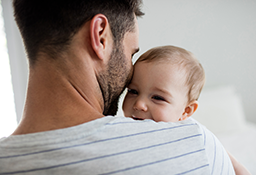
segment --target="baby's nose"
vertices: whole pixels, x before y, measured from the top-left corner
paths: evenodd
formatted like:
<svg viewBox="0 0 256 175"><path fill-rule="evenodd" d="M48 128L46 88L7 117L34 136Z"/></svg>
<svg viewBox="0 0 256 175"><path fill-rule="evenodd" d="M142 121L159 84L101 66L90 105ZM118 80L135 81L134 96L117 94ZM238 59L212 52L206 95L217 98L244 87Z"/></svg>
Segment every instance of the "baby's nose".
<svg viewBox="0 0 256 175"><path fill-rule="evenodd" d="M147 105L145 101L146 100L141 99L137 99L135 103L133 108L135 109L133 110L147 111L148 109Z"/></svg>

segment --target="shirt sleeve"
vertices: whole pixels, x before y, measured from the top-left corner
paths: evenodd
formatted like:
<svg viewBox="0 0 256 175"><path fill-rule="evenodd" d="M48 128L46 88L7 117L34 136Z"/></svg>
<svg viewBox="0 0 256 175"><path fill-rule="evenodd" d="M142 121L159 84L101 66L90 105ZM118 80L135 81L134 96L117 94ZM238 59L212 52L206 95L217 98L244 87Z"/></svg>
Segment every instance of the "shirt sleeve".
<svg viewBox="0 0 256 175"><path fill-rule="evenodd" d="M215 135L204 126L202 125L198 122L196 122L198 125L202 133L203 139L204 144L205 148L209 163L210 171L211 175L231 175L235 174L233 166L229 157L226 151L220 142Z"/></svg>

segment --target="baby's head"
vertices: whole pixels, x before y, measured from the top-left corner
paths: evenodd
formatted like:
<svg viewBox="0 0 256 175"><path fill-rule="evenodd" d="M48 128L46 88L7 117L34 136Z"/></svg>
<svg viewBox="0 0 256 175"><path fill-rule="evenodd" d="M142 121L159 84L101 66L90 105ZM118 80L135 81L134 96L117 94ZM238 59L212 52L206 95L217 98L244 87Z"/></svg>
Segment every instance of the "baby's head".
<svg viewBox="0 0 256 175"><path fill-rule="evenodd" d="M157 121L174 122L184 120L192 115L196 110L198 106L198 99L205 82L205 74L201 65L191 52L181 48L173 46L163 46L151 49L144 53L137 61L134 66L134 75L128 87L128 91L124 100L123 107L124 115L127 117L131 117L135 119L151 119Z"/></svg>

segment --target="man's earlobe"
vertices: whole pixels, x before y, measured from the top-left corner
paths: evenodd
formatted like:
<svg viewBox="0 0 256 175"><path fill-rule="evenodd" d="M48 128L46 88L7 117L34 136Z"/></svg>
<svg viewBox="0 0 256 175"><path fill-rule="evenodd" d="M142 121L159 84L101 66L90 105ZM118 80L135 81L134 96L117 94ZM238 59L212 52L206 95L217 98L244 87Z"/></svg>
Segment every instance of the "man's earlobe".
<svg viewBox="0 0 256 175"><path fill-rule="evenodd" d="M95 53L98 57L99 59L103 59L107 56L105 55L110 53L108 47L111 46L110 43L111 36L112 36L109 24L107 19L106 16L105 16L101 14L98 14L94 16L90 23L90 31L91 45Z"/></svg>

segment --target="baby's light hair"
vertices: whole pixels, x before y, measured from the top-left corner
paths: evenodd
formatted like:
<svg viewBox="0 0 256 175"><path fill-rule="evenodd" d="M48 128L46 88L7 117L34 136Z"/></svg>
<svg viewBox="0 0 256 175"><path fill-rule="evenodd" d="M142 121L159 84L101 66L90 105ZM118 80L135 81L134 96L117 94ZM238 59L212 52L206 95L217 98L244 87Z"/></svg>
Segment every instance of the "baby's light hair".
<svg viewBox="0 0 256 175"><path fill-rule="evenodd" d="M188 88L188 102L190 102L194 100L198 100L199 97L203 87L205 83L205 73L203 67L192 53L182 48L174 46L168 46L170 45L166 46L162 46L153 48L149 50L142 55L140 57L136 62L135 64L139 63L140 62L160 62L164 63L167 61L173 65L181 66L179 67L181 68L185 68L186 74L186 79L185 84Z"/></svg>

